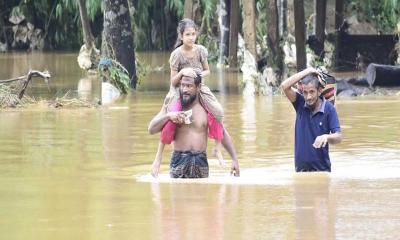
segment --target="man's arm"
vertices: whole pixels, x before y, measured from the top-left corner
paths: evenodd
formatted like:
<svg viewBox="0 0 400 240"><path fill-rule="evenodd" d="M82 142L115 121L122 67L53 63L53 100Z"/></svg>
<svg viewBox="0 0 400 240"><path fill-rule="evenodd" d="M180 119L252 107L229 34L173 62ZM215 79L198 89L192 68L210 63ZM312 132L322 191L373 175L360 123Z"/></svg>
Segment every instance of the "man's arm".
<svg viewBox="0 0 400 240"><path fill-rule="evenodd" d="M328 117L328 124L329 134L324 134L316 138L313 145L316 148L324 147L328 143L333 144L337 144L341 142L342 138L341 130L338 115L336 110L332 105L331 107L331 111L327 110L329 112Z"/></svg>
<svg viewBox="0 0 400 240"><path fill-rule="evenodd" d="M202 63L203 71L201 73L201 77L203 78L209 75L210 74L209 65L207 59L204 59L206 60Z"/></svg>
<svg viewBox="0 0 400 240"><path fill-rule="evenodd" d="M150 122L148 128L148 130L150 134L154 134L160 132L168 120L170 120L175 123L180 124L184 123L185 115L183 112L166 112L166 108L163 108Z"/></svg>
<svg viewBox="0 0 400 240"><path fill-rule="evenodd" d="M336 132L334 133L326 134L319 136L316 138L314 143L313 144L314 147L317 148L325 147L327 143L332 144L337 144L341 142L342 140L342 136L341 132Z"/></svg>
<svg viewBox="0 0 400 240"><path fill-rule="evenodd" d="M281 83L281 88L287 97L292 103L296 101L296 92L292 89L292 85L293 86L306 76L310 74L318 74L317 70L311 67L304 69L304 70L293 75L288 78Z"/></svg>
<svg viewBox="0 0 400 240"><path fill-rule="evenodd" d="M173 87L177 87L179 85L180 81L183 76L187 76L195 78L196 77L196 73L193 68L188 67L180 70L179 72L175 70L172 67L170 70L170 80L171 84Z"/></svg>
<svg viewBox="0 0 400 240"><path fill-rule="evenodd" d="M222 140L222 144L227 151L231 157L232 159L231 174L234 174L234 176L239 177L240 175L239 163L238 162L235 149L233 145L232 140L229 134L224 127L224 136Z"/></svg>

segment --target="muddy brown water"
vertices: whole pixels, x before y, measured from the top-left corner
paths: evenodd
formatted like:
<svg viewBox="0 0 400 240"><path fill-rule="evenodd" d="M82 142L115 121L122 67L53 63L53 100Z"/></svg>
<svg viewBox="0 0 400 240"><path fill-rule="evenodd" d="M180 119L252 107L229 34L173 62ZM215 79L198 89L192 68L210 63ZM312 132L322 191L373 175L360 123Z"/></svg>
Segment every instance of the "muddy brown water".
<svg viewBox="0 0 400 240"><path fill-rule="evenodd" d="M341 145L331 145L332 173L296 174L293 166L294 110L283 96L243 98L237 85L240 74L214 70L207 82L226 109L226 126L233 138L239 158L241 170L241 178L230 177L227 169L221 169L210 153L210 179L201 180L171 181L167 175L171 146L166 147L160 177L155 181L148 174L155 152L159 136L147 134L147 124L160 107L168 85L168 71L151 72L147 81L141 84L138 91L127 96L110 106L94 109L55 109L42 106L0 111L0 225L1 239L390 239L398 239L400 223L400 114L400 96L373 96L339 100L337 106L344 138ZM29 68L40 70L47 69L53 74L49 88L39 79L35 80L29 92L48 99L71 89L78 95L85 89L95 96L98 91L98 80L85 80L76 63L76 53L8 53L0 55L0 80L25 74ZM138 55L155 68L167 64L168 53L149 53ZM209 141L209 151L214 144ZM229 163L228 155L224 154Z"/></svg>

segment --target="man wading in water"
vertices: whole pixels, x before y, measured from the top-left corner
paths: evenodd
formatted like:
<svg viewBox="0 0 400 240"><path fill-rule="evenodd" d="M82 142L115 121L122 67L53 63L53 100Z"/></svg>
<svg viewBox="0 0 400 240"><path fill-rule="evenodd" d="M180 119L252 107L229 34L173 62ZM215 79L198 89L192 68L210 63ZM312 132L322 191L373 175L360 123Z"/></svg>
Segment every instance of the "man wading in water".
<svg viewBox="0 0 400 240"><path fill-rule="evenodd" d="M295 135L295 168L297 172L320 171L331 171L331 164L329 154L329 144L333 144L340 143L342 138L340 125L335 107L320 94L323 86L321 77L317 70L313 68L308 68L291 76L282 83L281 87L287 97L294 107L296 112ZM292 87L301 80L303 88L303 95L293 90Z"/></svg>
<svg viewBox="0 0 400 240"><path fill-rule="evenodd" d="M170 176L173 178L204 178L209 176L209 170L206 152L207 146L208 129L212 123L212 118L200 103L198 97L200 89L201 78L198 74L195 78L183 76L181 80L179 89L180 95L180 101L177 103L182 105L182 111L168 112L164 109L152 119L149 125L149 133L153 134L161 131L169 120L176 124L175 134L173 146L174 150L170 164ZM239 176L239 165L237 160L233 158L232 163L231 171L235 176ZM188 117L184 112L189 110L192 110L192 120L187 119ZM227 149L232 157L234 149Z"/></svg>

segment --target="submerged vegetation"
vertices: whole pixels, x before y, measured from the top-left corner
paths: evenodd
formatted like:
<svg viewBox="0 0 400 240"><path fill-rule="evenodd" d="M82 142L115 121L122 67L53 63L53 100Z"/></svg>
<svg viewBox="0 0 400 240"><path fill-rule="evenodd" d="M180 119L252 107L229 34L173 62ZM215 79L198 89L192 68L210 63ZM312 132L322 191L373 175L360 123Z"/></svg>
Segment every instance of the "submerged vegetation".
<svg viewBox="0 0 400 240"><path fill-rule="evenodd" d="M47 71L42 72L34 70L30 70L26 75L10 79L0 80L0 108L19 107L29 103L34 103L35 99L25 94L26 89L31 82L34 77L42 77L47 84L51 74Z"/></svg>
<svg viewBox="0 0 400 240"><path fill-rule="evenodd" d="M101 79L105 79L102 81L106 81L110 83L116 87L120 92L124 94L128 93L130 80L128 72L120 63L112 59L104 58L99 61L98 69Z"/></svg>

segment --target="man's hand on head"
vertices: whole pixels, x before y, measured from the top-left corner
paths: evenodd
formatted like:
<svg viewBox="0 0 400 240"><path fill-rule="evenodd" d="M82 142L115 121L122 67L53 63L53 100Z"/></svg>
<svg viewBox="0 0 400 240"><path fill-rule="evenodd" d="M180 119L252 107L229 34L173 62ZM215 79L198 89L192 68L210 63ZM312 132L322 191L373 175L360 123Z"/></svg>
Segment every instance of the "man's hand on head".
<svg viewBox="0 0 400 240"><path fill-rule="evenodd" d="M182 75L194 78L196 77L196 73L193 68L187 67L189 68L184 68L181 70L182 74Z"/></svg>

